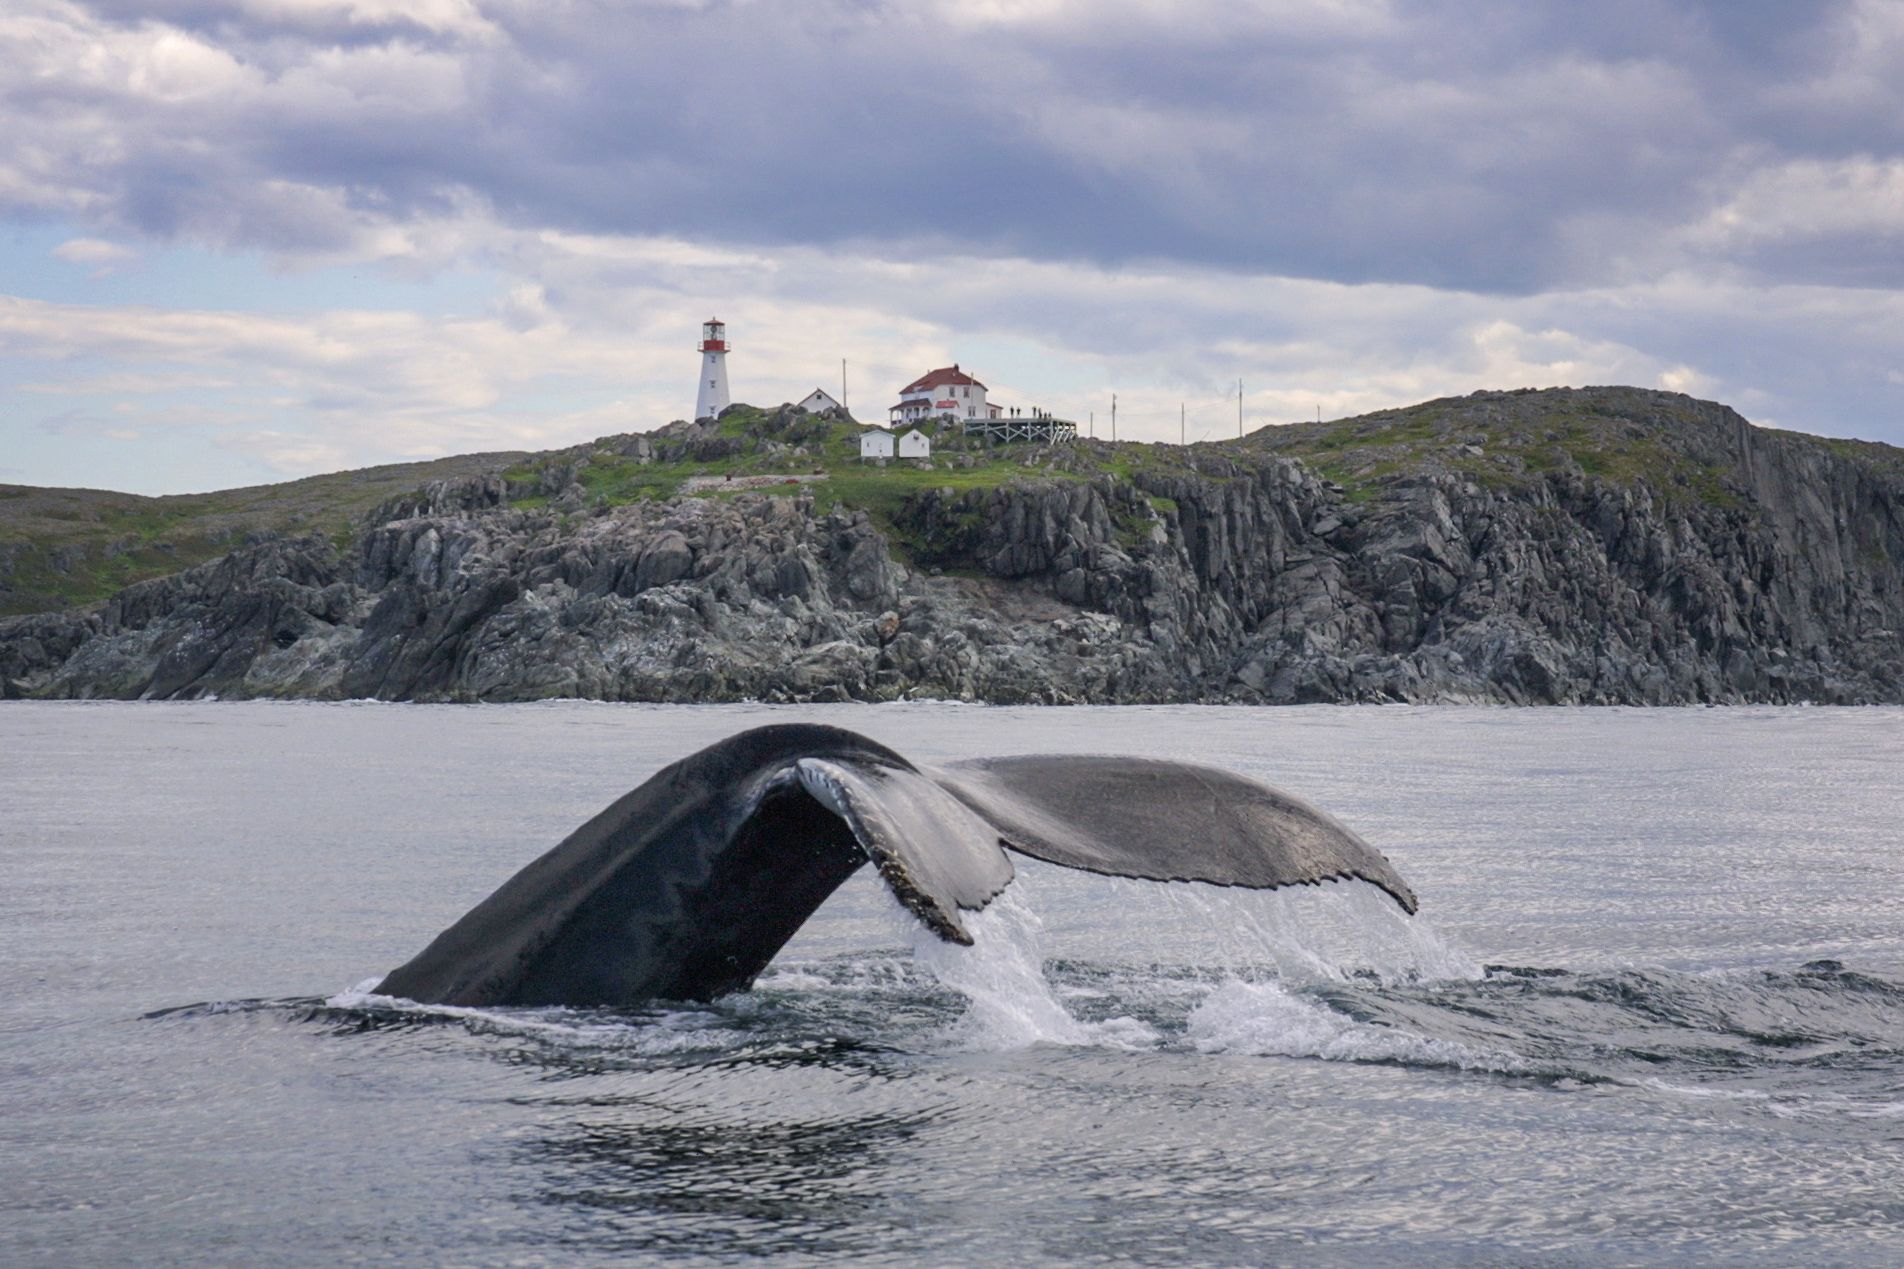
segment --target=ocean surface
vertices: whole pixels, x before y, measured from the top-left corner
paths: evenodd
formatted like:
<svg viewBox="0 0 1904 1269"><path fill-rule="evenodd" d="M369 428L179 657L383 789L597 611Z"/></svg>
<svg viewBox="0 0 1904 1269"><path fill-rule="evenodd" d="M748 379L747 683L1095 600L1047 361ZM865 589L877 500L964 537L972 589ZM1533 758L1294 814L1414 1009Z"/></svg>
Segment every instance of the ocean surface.
<svg viewBox="0 0 1904 1269"><path fill-rule="evenodd" d="M891 1263L1897 1264L1904 1261L1904 711L1803 709L711 707L18 703L0 714L0 1264L551 1264L846 1260ZM667 762L746 726L797 719L848 725L924 762L1009 752L1118 752L1199 760L1263 778L1327 808L1387 853L1422 898L1416 921L1361 882L1267 895L1103 879L1032 864L976 925L978 946L954 950L919 932L865 870L828 902L752 991L703 1007L614 1012L426 1008L369 994L376 980L583 820Z"/></svg>

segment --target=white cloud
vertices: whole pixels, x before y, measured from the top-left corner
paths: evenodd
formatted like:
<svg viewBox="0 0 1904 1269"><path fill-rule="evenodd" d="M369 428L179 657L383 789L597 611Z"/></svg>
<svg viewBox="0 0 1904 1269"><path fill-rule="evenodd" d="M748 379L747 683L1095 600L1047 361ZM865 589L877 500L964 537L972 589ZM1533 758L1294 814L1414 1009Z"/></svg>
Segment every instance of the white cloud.
<svg viewBox="0 0 1904 1269"><path fill-rule="evenodd" d="M112 373L81 375L58 381L21 383L20 391L44 395L67 396L109 396L144 397L188 391L222 390L236 386L231 379L202 373L163 372L142 374Z"/></svg>
<svg viewBox="0 0 1904 1269"><path fill-rule="evenodd" d="M1880 159L1865 155L1835 160L1797 160L1753 171L1731 197L1689 232L1698 244L1722 248L1765 241L1871 234L1904 237L1904 158Z"/></svg>
<svg viewBox="0 0 1904 1269"><path fill-rule="evenodd" d="M272 429L235 429L222 435L218 442L221 447L257 460L270 470L285 476L295 476L344 469L359 466L348 445L311 436ZM435 457L432 452L406 453L400 449L389 457L394 459Z"/></svg>
<svg viewBox="0 0 1904 1269"><path fill-rule="evenodd" d="M1666 390L1698 397L1710 397L1714 391L1714 380L1689 366L1675 365L1660 371L1656 377L1656 386ZM1736 408L1745 408L1738 403L1734 403Z"/></svg>
<svg viewBox="0 0 1904 1269"><path fill-rule="evenodd" d="M96 278L109 274L115 265L136 258L137 252L125 246L97 238L73 238L54 247L51 254L56 258L69 263L94 266L89 275Z"/></svg>
<svg viewBox="0 0 1904 1269"><path fill-rule="evenodd" d="M1399 24L1390 0L1232 0L1219 4L1186 3L1181 0L927 0L913 8L952 27L1031 29L1085 43L1150 44L1162 39L1203 43L1235 42L1240 37L1270 33L1292 40L1360 37L1393 31Z"/></svg>
<svg viewBox="0 0 1904 1269"><path fill-rule="evenodd" d="M319 28L341 23L351 26L413 25L429 31L474 36L490 36L496 29L472 0L237 0L233 7L254 18Z"/></svg>

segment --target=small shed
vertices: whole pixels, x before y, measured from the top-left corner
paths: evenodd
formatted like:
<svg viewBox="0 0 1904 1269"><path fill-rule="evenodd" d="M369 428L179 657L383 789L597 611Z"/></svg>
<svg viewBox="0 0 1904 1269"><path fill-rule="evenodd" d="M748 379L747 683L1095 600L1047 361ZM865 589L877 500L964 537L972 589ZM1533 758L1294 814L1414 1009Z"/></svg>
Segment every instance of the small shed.
<svg viewBox="0 0 1904 1269"><path fill-rule="evenodd" d="M931 451L931 440L924 431L914 429L901 434L897 440L897 455L902 458L929 458Z"/></svg>
<svg viewBox="0 0 1904 1269"><path fill-rule="evenodd" d="M862 459L875 458L890 459L895 455L895 438L891 433L879 428L872 428L860 434L860 455Z"/></svg>
<svg viewBox="0 0 1904 1269"><path fill-rule="evenodd" d="M796 404L811 413L819 413L826 410L840 408L841 403L823 388L817 388Z"/></svg>

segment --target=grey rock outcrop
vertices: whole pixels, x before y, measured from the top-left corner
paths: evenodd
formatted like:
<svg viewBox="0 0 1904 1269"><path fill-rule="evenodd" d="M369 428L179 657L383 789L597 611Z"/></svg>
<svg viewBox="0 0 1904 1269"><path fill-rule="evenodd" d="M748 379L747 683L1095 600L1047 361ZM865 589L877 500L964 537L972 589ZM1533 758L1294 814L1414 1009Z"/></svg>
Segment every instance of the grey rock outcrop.
<svg viewBox="0 0 1904 1269"><path fill-rule="evenodd" d="M319 538L257 540L210 564L126 589L97 611L0 620L0 690L11 696L132 698L281 696L509 701L560 696L655 701L892 699L913 696L1005 702L1499 701L1521 703L1904 702L1904 476L1809 438L1757 430L1728 410L1675 398L1674 453L1725 475L1725 484L1691 492L1668 479L1612 478L1564 465L1504 484L1427 462L1360 489L1344 489L1301 460L1259 450L1196 451L1193 467L1138 467L1130 478L1073 475L1054 457L1051 476L998 487L917 492L886 521L798 496L689 497L621 506L513 508L511 496L556 497L574 473L545 473L536 490L514 490L497 476L438 484L387 504L346 554ZM710 448L721 437L680 424L646 441L639 457ZM1634 410L1660 394L1630 393Z"/></svg>

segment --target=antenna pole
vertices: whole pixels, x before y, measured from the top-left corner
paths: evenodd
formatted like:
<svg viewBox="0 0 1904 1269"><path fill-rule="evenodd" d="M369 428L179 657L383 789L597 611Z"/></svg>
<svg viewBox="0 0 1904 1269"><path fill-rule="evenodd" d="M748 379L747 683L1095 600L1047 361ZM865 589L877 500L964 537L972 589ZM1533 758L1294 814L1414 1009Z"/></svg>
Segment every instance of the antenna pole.
<svg viewBox="0 0 1904 1269"><path fill-rule="evenodd" d="M1116 423L1117 401L1116 394L1112 393L1111 418L1111 439L1114 444L1116 440Z"/></svg>
<svg viewBox="0 0 1904 1269"><path fill-rule="evenodd" d="M1185 415L1185 404L1180 401L1180 446L1187 446Z"/></svg>
<svg viewBox="0 0 1904 1269"><path fill-rule="evenodd" d="M1239 377L1238 388L1238 434L1240 440L1244 433L1244 405L1243 380Z"/></svg>
<svg viewBox="0 0 1904 1269"><path fill-rule="evenodd" d="M841 400L842 409L848 408L847 381L847 359L841 358L841 383L842 387Z"/></svg>

